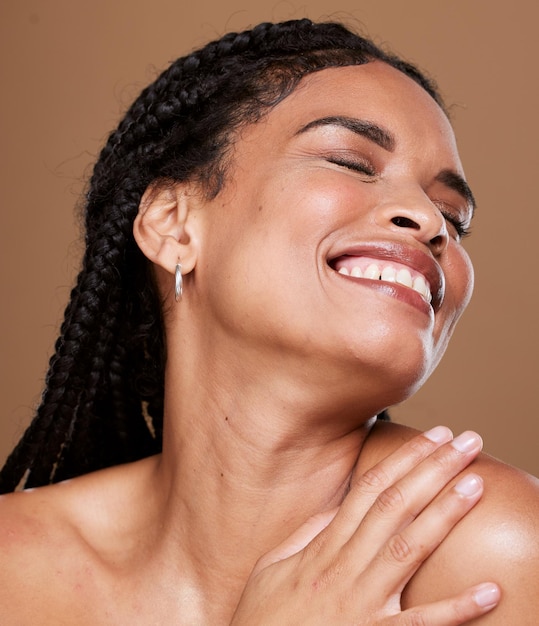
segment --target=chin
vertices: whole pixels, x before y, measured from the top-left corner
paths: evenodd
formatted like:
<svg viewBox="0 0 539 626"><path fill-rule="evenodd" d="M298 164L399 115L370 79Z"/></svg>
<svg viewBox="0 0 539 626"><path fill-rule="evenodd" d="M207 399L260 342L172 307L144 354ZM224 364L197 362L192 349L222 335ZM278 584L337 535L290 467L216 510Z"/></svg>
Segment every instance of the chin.
<svg viewBox="0 0 539 626"><path fill-rule="evenodd" d="M382 346L380 344L355 346L349 343L336 355L334 350L326 366L317 359L319 367L318 371L322 379L317 381L324 386L339 390L342 399L349 398L356 406L361 405L364 410L370 410L374 414L389 406L401 403L419 390L433 370L439 359L433 361L431 350L421 341L409 342L391 342Z"/></svg>

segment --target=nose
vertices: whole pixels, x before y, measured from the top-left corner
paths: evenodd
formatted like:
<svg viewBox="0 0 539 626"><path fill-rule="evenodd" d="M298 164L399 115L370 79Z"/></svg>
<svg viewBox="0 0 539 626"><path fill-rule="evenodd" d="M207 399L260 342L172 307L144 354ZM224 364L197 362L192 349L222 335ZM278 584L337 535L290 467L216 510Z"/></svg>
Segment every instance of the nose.
<svg viewBox="0 0 539 626"><path fill-rule="evenodd" d="M412 236L425 245L429 247L433 255L438 256L446 249L449 239L446 221L439 209L428 198L424 197L402 202L394 202L381 208L377 221L381 220L384 227L400 233L405 229L407 234Z"/></svg>

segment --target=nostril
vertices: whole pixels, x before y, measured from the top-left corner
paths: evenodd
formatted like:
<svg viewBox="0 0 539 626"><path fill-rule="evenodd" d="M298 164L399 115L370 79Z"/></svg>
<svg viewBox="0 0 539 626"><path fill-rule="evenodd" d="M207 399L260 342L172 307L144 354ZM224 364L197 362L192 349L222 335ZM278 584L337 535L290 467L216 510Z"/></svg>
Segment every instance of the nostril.
<svg viewBox="0 0 539 626"><path fill-rule="evenodd" d="M441 247L444 245L444 237L440 235L438 235L430 240L431 247L432 246L436 248Z"/></svg>
<svg viewBox="0 0 539 626"><path fill-rule="evenodd" d="M391 219L392 223L399 227L406 228L410 228L418 230L420 229L420 226L414 221L406 217L398 216Z"/></svg>

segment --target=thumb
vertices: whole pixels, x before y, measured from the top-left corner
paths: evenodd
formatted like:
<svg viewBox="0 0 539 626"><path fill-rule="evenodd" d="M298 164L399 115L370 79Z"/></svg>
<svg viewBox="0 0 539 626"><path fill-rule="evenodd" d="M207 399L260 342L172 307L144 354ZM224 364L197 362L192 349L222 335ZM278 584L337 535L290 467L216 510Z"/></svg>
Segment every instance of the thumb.
<svg viewBox="0 0 539 626"><path fill-rule="evenodd" d="M251 575L255 575L267 567L273 564L286 559L301 551L323 530L331 523L339 508L337 508L314 515L310 518L279 545L261 557L256 564Z"/></svg>

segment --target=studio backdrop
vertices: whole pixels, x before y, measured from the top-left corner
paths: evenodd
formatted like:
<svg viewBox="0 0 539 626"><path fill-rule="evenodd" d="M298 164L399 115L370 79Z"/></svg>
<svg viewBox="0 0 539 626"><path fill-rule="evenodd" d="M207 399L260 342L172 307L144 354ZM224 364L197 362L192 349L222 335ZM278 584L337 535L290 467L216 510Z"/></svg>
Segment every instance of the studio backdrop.
<svg viewBox="0 0 539 626"><path fill-rule="evenodd" d="M243 29L261 21L304 17L341 20L420 66L437 80L450 110L468 180L479 200L471 236L465 244L476 266L475 295L439 368L419 394L393 411L393 418L423 429L442 422L457 431L472 427L483 435L487 452L539 475L537 400L539 336L538 323L538 236L539 129L537 5L530 0L495 3L484 0L455 0L437 3L430 0L310 0L307 4L296 2L229 0L155 0L151 2L136 0L22 0L0 4L1 91L0 106L1 167L0 290L1 378L0 458L2 462L28 422L39 399L48 360L77 267L81 250L77 209L91 166L107 135L137 92L173 59L230 30Z"/></svg>

